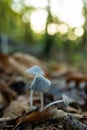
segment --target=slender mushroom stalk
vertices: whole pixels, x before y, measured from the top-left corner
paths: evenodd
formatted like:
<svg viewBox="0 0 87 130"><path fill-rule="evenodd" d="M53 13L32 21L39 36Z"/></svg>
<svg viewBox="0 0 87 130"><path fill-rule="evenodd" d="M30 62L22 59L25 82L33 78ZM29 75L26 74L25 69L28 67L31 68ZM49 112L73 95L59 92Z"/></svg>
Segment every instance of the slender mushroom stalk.
<svg viewBox="0 0 87 130"><path fill-rule="evenodd" d="M33 90L31 90L30 95L30 107L33 108Z"/></svg>
<svg viewBox="0 0 87 130"><path fill-rule="evenodd" d="M41 111L42 111L48 108L48 107L52 107L51 106L59 103L63 103L64 102L67 107L70 103L71 102L72 102L67 96L63 94L62 98L63 96L63 99L62 100L58 100L51 103L50 103L44 107Z"/></svg>
<svg viewBox="0 0 87 130"><path fill-rule="evenodd" d="M43 108L44 104L44 100L43 93L48 91L49 87L50 89L51 82L43 76L44 74L43 70L38 66L34 66L32 67L26 71L27 73L32 74L35 76L33 81L32 82L32 83L30 87L31 92L30 93L30 107L33 107L33 90L38 91L41 93L41 111Z"/></svg>
<svg viewBox="0 0 87 130"><path fill-rule="evenodd" d="M41 93L41 111L43 109L44 105L44 96L42 91Z"/></svg>

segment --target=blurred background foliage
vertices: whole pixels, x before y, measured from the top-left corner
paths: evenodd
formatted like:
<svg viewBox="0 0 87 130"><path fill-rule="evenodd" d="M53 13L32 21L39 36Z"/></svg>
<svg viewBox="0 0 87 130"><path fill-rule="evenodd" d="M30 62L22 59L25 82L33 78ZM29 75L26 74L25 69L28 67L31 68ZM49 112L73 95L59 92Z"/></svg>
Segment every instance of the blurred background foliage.
<svg viewBox="0 0 87 130"><path fill-rule="evenodd" d="M16 51L20 51L28 53L31 53L38 56L42 56L46 58L50 57L54 60L58 59L60 61L66 61L71 64L78 65L82 66L84 63L84 66L86 62L87 50L87 1L85 0L76 0L78 1L72 0L43 0L0 0L0 45L1 52L3 47L2 48L3 36L5 40L7 37L7 43L9 47L9 49L8 54L12 53ZM68 14L69 17L64 17ZM73 8L71 11L71 7ZM6 40L3 41L6 42Z"/></svg>

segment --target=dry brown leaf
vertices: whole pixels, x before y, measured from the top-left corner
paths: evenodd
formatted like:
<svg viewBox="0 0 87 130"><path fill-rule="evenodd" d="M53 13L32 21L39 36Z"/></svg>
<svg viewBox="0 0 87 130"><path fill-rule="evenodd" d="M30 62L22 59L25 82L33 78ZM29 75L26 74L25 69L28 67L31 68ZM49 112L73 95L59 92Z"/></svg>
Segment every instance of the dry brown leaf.
<svg viewBox="0 0 87 130"><path fill-rule="evenodd" d="M27 73L26 72L27 68L26 65L24 65L18 62L12 58L10 58L10 62L13 67L16 71L17 72L24 77L28 78L29 79L33 77Z"/></svg>
<svg viewBox="0 0 87 130"><path fill-rule="evenodd" d="M47 109L41 112L37 111L38 112L35 111L28 115L27 115L24 117L19 118L16 122L17 123L22 121L23 122L31 122L29 123L44 121L42 120L47 120L51 118L53 114L51 113L50 109Z"/></svg>
<svg viewBox="0 0 87 130"><path fill-rule="evenodd" d="M87 75L84 75L80 73L75 73L77 74L70 75L67 79L67 83L71 82L72 81L79 82L83 82L83 81L87 82Z"/></svg>
<svg viewBox="0 0 87 130"><path fill-rule="evenodd" d="M25 96L19 96L16 100L11 102L9 106L5 109L4 113L4 117L12 117L14 115L18 117L20 115L25 111L24 107L29 107L28 102L28 98Z"/></svg>
<svg viewBox="0 0 87 130"><path fill-rule="evenodd" d="M19 53L15 53L13 56L14 59L18 62L23 65L27 65L25 66L30 67L34 65L40 65L40 64L39 60L29 54Z"/></svg>

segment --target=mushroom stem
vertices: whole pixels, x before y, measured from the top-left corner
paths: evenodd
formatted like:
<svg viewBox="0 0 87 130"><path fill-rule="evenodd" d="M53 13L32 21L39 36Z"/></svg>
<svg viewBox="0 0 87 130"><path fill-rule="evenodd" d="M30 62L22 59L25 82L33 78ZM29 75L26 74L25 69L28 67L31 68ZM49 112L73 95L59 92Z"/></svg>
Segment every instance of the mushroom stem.
<svg viewBox="0 0 87 130"><path fill-rule="evenodd" d="M64 100L57 100L59 101L55 101L51 103L50 103L47 105L42 109L40 110L42 111L53 105L55 105L55 104L64 102Z"/></svg>
<svg viewBox="0 0 87 130"><path fill-rule="evenodd" d="M44 106L44 96L42 91L41 94L41 108L40 109L42 110Z"/></svg>
<svg viewBox="0 0 87 130"><path fill-rule="evenodd" d="M30 106L32 109L33 105L33 90L31 90L30 93Z"/></svg>

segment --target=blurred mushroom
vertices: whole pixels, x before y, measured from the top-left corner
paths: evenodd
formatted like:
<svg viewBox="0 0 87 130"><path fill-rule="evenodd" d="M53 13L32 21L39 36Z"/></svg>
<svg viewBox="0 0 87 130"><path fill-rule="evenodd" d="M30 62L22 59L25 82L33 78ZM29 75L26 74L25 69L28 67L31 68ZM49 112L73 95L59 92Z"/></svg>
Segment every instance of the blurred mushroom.
<svg viewBox="0 0 87 130"><path fill-rule="evenodd" d="M50 103L43 108L42 110L44 110L53 105L64 102L65 105L67 106L72 102L74 101L68 97L64 94L62 96L63 99L62 100L58 100Z"/></svg>

